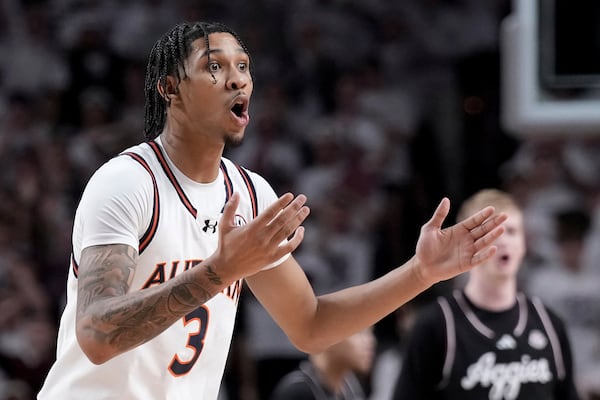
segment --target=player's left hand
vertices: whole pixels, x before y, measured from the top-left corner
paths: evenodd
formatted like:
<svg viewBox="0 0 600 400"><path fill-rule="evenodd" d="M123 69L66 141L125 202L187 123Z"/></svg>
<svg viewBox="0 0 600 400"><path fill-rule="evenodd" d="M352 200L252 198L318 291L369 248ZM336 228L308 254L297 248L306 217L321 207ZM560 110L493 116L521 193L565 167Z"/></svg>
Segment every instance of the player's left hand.
<svg viewBox="0 0 600 400"><path fill-rule="evenodd" d="M449 199L443 198L429 221L422 226L416 249L416 256L420 265L422 278L430 284L449 279L489 260L495 253L497 249L493 244L504 232L503 224L508 216L504 213L495 214L494 207L487 207L456 224L450 227L442 229L442 225L449 212L450 206Z"/></svg>

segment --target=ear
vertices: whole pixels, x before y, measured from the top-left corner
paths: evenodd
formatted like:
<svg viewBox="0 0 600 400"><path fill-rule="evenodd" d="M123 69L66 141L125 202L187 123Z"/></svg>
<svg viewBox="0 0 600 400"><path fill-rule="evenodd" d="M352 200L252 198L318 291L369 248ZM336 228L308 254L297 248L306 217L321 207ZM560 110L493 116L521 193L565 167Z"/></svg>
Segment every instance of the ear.
<svg viewBox="0 0 600 400"><path fill-rule="evenodd" d="M164 98L168 105L170 105L173 98L179 95L177 82L174 76L167 75L165 85L163 86L160 80L157 83L157 89L160 95Z"/></svg>

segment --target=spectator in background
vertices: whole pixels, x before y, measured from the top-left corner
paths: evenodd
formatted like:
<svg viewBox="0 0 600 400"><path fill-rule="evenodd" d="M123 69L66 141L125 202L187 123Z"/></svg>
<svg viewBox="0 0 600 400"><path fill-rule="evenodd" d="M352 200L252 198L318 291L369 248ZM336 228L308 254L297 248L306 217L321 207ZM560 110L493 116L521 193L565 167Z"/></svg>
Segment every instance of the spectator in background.
<svg viewBox="0 0 600 400"><path fill-rule="evenodd" d="M0 381L4 383L6 390L17 390L27 394L26 398L33 398L34 394L40 389L44 378L54 358L55 341L56 335L55 318L50 309L50 302L41 283L36 277L33 262L26 256L9 248L3 248L0 252Z"/></svg>
<svg viewBox="0 0 600 400"><path fill-rule="evenodd" d="M101 23L96 21L81 27L72 46L66 50L67 63L71 81L67 91L65 92L63 108L63 124L76 129L80 126L84 126L90 123L89 118L94 118L89 109L91 96L97 96L101 93L106 98L101 100L108 109L105 111L111 118L115 118L114 113L117 108L112 101L116 99L120 102L124 97L124 89L123 78L125 74L125 62L109 44L107 37L109 29Z"/></svg>
<svg viewBox="0 0 600 400"><path fill-rule="evenodd" d="M564 319L569 335L572 338L575 370L581 394L587 400L593 393L600 396L600 384L597 379L600 375L600 296L598 272L584 268L582 256L591 222L590 216L584 209L576 208L558 212L555 217L557 252L556 259L537 268L527 277L529 291L538 296Z"/></svg>
<svg viewBox="0 0 600 400"><path fill-rule="evenodd" d="M136 0L119 3L119 10L111 24L111 28L107 40L120 58L140 62L145 62L156 38L169 28L174 21L179 19L178 7L174 7L172 1L158 0Z"/></svg>
<svg viewBox="0 0 600 400"><path fill-rule="evenodd" d="M53 28L47 7L42 2L34 1L4 0L0 3L0 20L5 30L5 38L0 37L0 88L7 93L19 92L31 96L35 96L45 91L54 91L61 92L68 87L70 78L67 66L60 48L52 39Z"/></svg>
<svg viewBox="0 0 600 400"><path fill-rule="evenodd" d="M354 334L320 353L309 355L308 361L303 361L297 370L293 371L284 377L276 387L270 399L277 400L361 400L367 399L361 381L370 371L374 357L376 341L370 328Z"/></svg>
<svg viewBox="0 0 600 400"><path fill-rule="evenodd" d="M396 342L392 345L378 352L375 358L371 376L371 392L369 396L369 400L388 400L392 398L395 382L401 370L405 351L406 342L406 338L413 326L415 317L421 305L421 301L416 299L399 308L392 316L395 322L396 338Z"/></svg>

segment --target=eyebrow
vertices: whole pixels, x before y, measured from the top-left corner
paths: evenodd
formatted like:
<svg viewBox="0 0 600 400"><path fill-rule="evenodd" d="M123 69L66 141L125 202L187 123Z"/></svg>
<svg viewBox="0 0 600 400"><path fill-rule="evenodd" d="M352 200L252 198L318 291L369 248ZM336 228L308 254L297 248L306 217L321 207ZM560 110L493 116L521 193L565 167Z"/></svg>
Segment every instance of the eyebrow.
<svg viewBox="0 0 600 400"><path fill-rule="evenodd" d="M223 50L218 48L214 49L215 48L210 48L210 49L207 53L206 49L203 49L203 53L200 56L200 58L207 57L210 53L210 55L214 54L218 54L223 53ZM244 49L240 47L236 49L236 53L247 54L244 50Z"/></svg>

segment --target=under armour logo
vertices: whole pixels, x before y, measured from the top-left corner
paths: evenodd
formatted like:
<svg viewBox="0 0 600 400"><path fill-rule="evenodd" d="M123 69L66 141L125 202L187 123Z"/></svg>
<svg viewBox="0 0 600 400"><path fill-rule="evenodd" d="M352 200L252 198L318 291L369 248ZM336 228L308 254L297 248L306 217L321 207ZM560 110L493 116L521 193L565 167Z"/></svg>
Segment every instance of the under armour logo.
<svg viewBox="0 0 600 400"><path fill-rule="evenodd" d="M205 232L211 231L210 233L215 233L216 231L217 226L218 222L216 221L212 221L209 219L205 219L204 222L205 226L201 229Z"/></svg>

